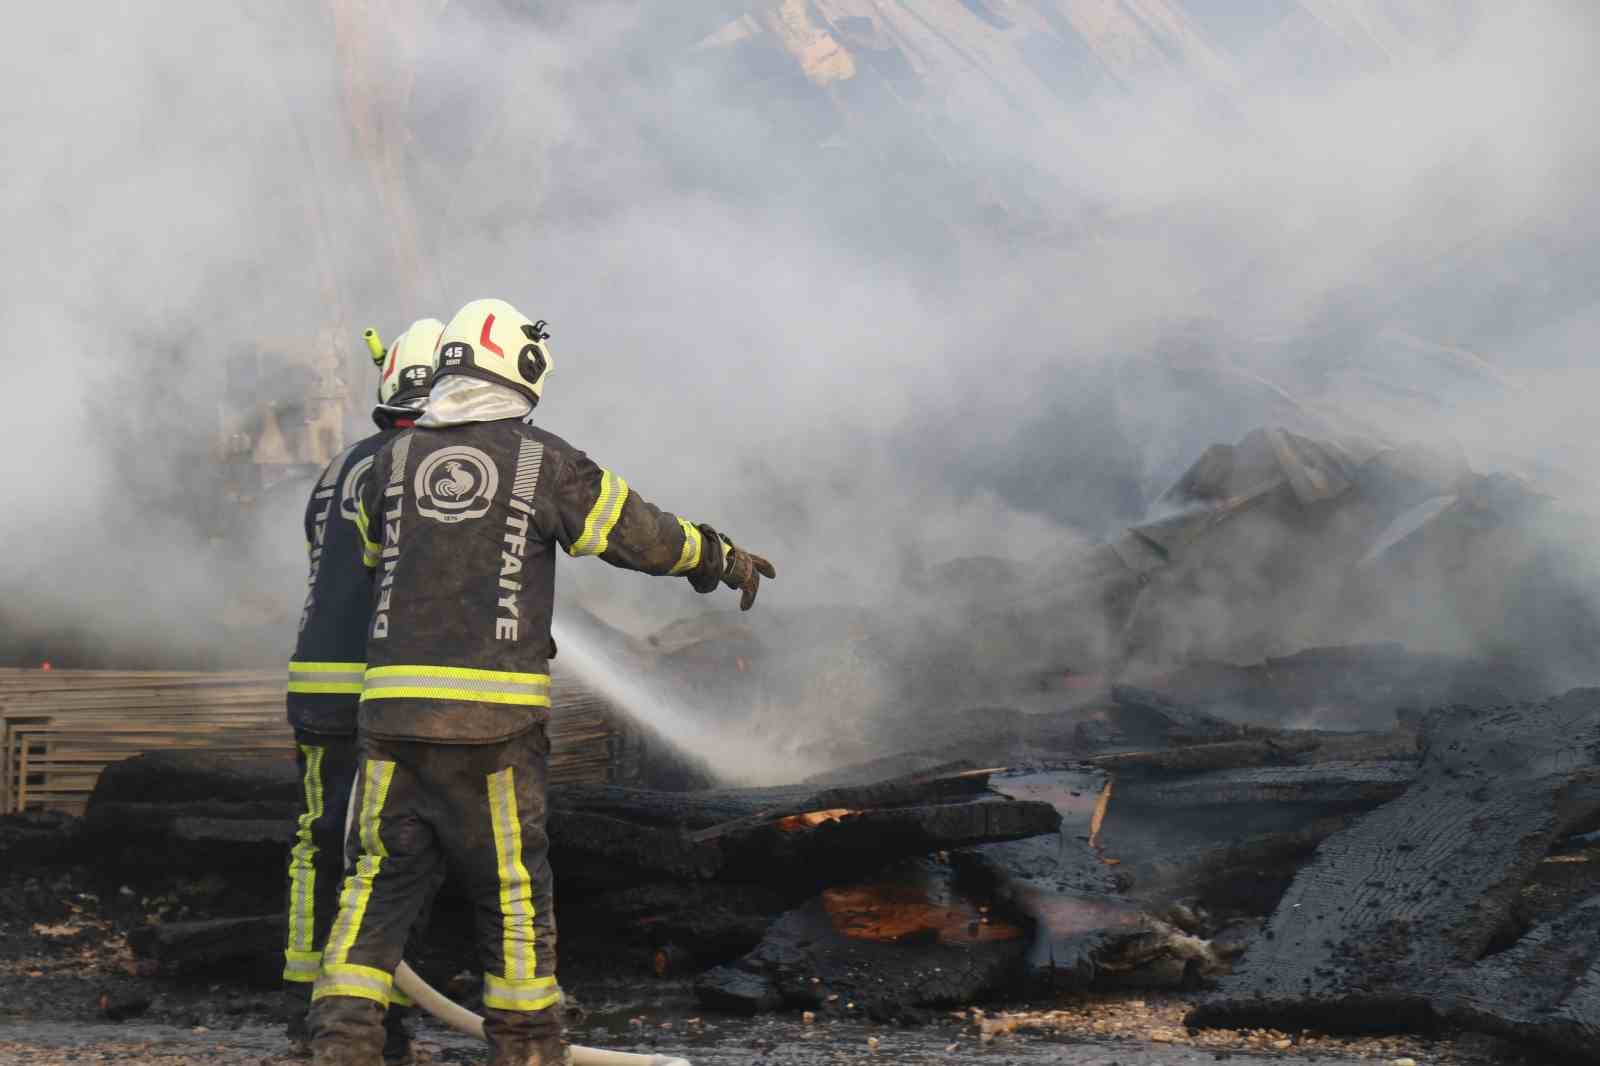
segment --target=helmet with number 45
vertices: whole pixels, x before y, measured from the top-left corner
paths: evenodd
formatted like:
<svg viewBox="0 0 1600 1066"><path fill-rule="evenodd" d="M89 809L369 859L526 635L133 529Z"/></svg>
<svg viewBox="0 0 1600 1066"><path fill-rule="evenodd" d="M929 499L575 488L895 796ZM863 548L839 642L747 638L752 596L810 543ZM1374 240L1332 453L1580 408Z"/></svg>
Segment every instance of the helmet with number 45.
<svg viewBox="0 0 1600 1066"><path fill-rule="evenodd" d="M461 374L508 386L537 404L553 365L544 320L532 321L504 300L480 299L464 305L445 328L438 345L438 378Z"/></svg>

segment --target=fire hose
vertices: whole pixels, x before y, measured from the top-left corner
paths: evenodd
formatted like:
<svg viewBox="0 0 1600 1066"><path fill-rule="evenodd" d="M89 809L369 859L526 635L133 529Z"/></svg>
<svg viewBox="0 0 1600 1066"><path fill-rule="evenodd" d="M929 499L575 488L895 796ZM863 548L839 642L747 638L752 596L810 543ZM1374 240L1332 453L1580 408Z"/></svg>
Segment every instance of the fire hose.
<svg viewBox="0 0 1600 1066"><path fill-rule="evenodd" d="M425 981L403 960L394 973L395 986L431 1015L454 1030L484 1040L483 1017L444 996ZM691 1066L687 1060L670 1056L628 1053L574 1045L569 1045L570 1063L574 1066ZM356 789L352 788L346 816L345 837L348 841L356 810Z"/></svg>

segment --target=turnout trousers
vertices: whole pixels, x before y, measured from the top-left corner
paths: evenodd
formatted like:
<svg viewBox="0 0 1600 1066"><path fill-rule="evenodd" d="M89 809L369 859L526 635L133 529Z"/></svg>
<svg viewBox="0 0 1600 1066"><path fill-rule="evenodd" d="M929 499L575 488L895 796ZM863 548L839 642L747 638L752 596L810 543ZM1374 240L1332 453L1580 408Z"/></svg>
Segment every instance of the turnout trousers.
<svg viewBox="0 0 1600 1066"><path fill-rule="evenodd" d="M306 986L306 999L321 969L322 949L335 916L345 866L344 847L347 807L358 763L357 736L318 734L296 729L295 735L300 783L299 808L296 832L289 858L287 924L283 978L286 983Z"/></svg>
<svg viewBox="0 0 1600 1066"><path fill-rule="evenodd" d="M471 901L483 974L486 1035L498 1058L513 1058L520 1049L560 1039L553 890L546 829L549 742L543 722L510 739L490 744L447 744L362 737L354 823L346 847L351 858L314 991L315 1048L320 1058L329 1044L372 1044L382 1012L358 1009L359 1000L382 1006L393 999L393 972L401 960L408 933L444 869L454 873Z"/></svg>
<svg viewBox="0 0 1600 1066"><path fill-rule="evenodd" d="M328 735L297 729L295 734L300 785L296 831L289 858L284 976L287 994L287 1034L292 1041L302 1042L310 1040L307 1016L326 941L335 919L345 868L345 821L359 761L356 735ZM404 1026L405 1009L414 1004L396 989L384 1018L386 1061L406 1061L409 1038ZM440 883L434 881L411 933L414 943L424 935L433 898Z"/></svg>

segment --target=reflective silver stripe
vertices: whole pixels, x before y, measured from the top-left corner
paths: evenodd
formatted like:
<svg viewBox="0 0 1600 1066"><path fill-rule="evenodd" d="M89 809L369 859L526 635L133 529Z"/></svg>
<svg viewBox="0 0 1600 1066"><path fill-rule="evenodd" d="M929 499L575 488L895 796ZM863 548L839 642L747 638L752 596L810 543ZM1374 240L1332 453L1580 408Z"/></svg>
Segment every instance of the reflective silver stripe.
<svg viewBox="0 0 1600 1066"><path fill-rule="evenodd" d="M513 487L513 495L531 503L536 493L537 485L542 467L543 453L543 443L524 439L519 443L519 454Z"/></svg>
<svg viewBox="0 0 1600 1066"><path fill-rule="evenodd" d="M334 964L324 966L313 991L313 1001L332 996L349 996L369 999L385 1004L389 1002L393 984L392 976L370 967Z"/></svg>
<svg viewBox="0 0 1600 1066"><path fill-rule="evenodd" d="M499 1010L536 1011L556 1005L562 1000L562 993L553 977L517 982L508 981L486 972L483 1000L485 1005Z"/></svg>
<svg viewBox="0 0 1600 1066"><path fill-rule="evenodd" d="M297 983L310 983L315 981L320 973L322 956L320 952L298 951L287 951L283 975L285 980Z"/></svg>
<svg viewBox="0 0 1600 1066"><path fill-rule="evenodd" d="M289 677L290 682L328 684L332 683L361 685L364 679L364 670L344 671L325 671L298 669L291 666Z"/></svg>
<svg viewBox="0 0 1600 1066"><path fill-rule="evenodd" d="M410 434L401 434L393 446L391 461L393 465L391 473L390 484L394 485L402 483L405 478L405 468L407 464L411 439Z"/></svg>
<svg viewBox="0 0 1600 1066"><path fill-rule="evenodd" d="M527 683L522 683L478 678L444 677L426 674L367 676L365 686L368 691L396 688L444 688L474 692L503 694L517 696L543 696L549 693L549 680Z"/></svg>

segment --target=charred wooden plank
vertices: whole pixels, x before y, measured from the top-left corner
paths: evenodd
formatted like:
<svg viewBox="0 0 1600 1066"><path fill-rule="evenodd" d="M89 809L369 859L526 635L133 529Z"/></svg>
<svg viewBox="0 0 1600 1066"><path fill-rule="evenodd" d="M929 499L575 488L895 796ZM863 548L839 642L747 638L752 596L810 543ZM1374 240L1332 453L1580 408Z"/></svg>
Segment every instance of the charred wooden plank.
<svg viewBox="0 0 1600 1066"><path fill-rule="evenodd" d="M1328 839L1294 880L1255 946L1218 994L1191 1013L1191 1024L1364 1029L1425 1025L1435 1019L1431 999L1443 975L1475 962L1503 925L1524 882L1556 841L1600 818L1600 691L1588 688L1539 704L1489 710L1451 709L1430 715L1425 728L1425 751L1417 781L1403 797L1365 816L1353 827Z"/></svg>
<svg viewBox="0 0 1600 1066"><path fill-rule="evenodd" d="M1415 761L1418 756L1416 732L1402 729L1381 733L1334 733L1315 731L1263 729L1251 727L1243 739L1156 750L1113 753L1092 757L1089 763L1121 774L1168 775L1274 766L1307 765L1326 762Z"/></svg>
<svg viewBox="0 0 1600 1066"><path fill-rule="evenodd" d="M1236 739L1244 733L1242 727L1202 710L1182 704L1166 694L1130 685L1113 685L1110 691L1111 699L1118 709L1123 727L1130 733L1144 732L1176 745L1208 743Z"/></svg>
<svg viewBox="0 0 1600 1066"><path fill-rule="evenodd" d="M1252 804L1309 805L1327 810L1370 809L1397 798L1410 786L1417 768L1411 763L1357 763L1331 762L1300 766L1271 767L1204 773L1173 780L1124 780L1119 783L1118 805L1164 808Z"/></svg>
<svg viewBox="0 0 1600 1066"><path fill-rule="evenodd" d="M1120 773L1183 774L1266 766L1292 764L1296 758L1317 748L1318 740L1309 734L1301 737L1277 737L1229 741L1150 751L1120 752L1097 756L1089 760L1094 765Z"/></svg>
<svg viewBox="0 0 1600 1066"><path fill-rule="evenodd" d="M1600 1060L1600 899L1597 895L1533 930L1512 947L1451 976L1435 999L1437 1012L1452 1025L1505 1038L1523 1046L1540 1046L1553 1053L1582 1061Z"/></svg>
<svg viewBox="0 0 1600 1066"><path fill-rule="evenodd" d="M1130 844L1128 814L1119 807L1115 831L1104 836L1105 853L1117 862L1116 871L1125 892L1152 907L1184 899L1192 899L1220 911L1238 914L1267 915L1274 909L1299 869L1324 840L1353 826L1361 812L1306 818L1303 812L1289 824L1252 828L1253 819L1227 820L1225 815L1213 810L1202 818L1163 825L1160 832L1145 825ZM1169 814L1156 817L1164 823L1176 821Z"/></svg>

